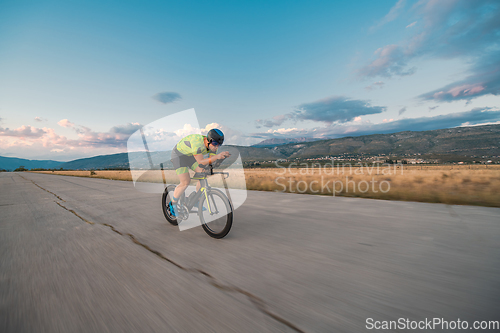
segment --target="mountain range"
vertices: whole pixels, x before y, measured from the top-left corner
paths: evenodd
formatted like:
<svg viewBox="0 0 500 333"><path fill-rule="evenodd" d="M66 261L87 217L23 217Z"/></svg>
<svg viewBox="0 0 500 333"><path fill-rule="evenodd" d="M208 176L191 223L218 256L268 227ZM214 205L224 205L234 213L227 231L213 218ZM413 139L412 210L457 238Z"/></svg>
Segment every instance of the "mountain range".
<svg viewBox="0 0 500 333"><path fill-rule="evenodd" d="M415 131L407 131L390 134L379 134L313 141L309 138L278 140L266 140L254 146L224 146L231 150L237 149L242 157L243 162L262 161L271 161L279 159L303 159L342 156L366 157L371 156L390 156L405 157L417 155L437 159L443 162L452 161L468 161L486 159L493 159L498 160L500 155L500 125L486 125L482 126L464 127L419 132ZM31 160L7 157L0 157L0 169L13 170L21 165L28 169L41 168L86 169L84 170L98 169L129 168L129 157L133 166L147 168L152 163L155 167L159 167L159 163L164 163L165 168L171 167L169 152L156 152L150 154L151 160L143 153L103 155L66 162L61 162L49 160Z"/></svg>
<svg viewBox="0 0 500 333"><path fill-rule="evenodd" d="M321 139L305 137L301 137L297 138L275 138L267 139L262 141L257 144L251 145L251 147L273 147L277 146L291 143L308 142L321 140Z"/></svg>
<svg viewBox="0 0 500 333"><path fill-rule="evenodd" d="M64 162L49 160L33 160L17 158L0 156L0 169L8 170L11 171L23 165L27 169L38 168L42 168L49 169L57 167Z"/></svg>
<svg viewBox="0 0 500 333"><path fill-rule="evenodd" d="M250 160L254 156L270 157L286 159L295 159L318 158L328 156L352 155L363 156L389 155L402 157L412 155L427 155L432 156L447 155L454 156L459 159L465 159L473 157L492 156L498 157L500 153L500 125L485 125L483 126L459 127L455 128L425 131L407 131L390 134L377 134L324 140L309 142L293 143L264 148L260 148L260 154L256 151L251 151L252 147L241 147L242 157ZM250 153L245 157L244 152Z"/></svg>

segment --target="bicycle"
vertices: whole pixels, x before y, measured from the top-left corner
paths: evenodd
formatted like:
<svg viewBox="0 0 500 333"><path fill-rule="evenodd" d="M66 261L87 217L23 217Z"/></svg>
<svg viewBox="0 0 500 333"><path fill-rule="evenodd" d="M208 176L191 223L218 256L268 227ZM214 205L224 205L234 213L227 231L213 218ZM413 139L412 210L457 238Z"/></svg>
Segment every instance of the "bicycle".
<svg viewBox="0 0 500 333"><path fill-rule="evenodd" d="M221 174L225 187L227 188L225 179L229 177L229 172L214 172L213 168L220 164L221 160L215 162L213 166L209 166L205 167L206 171L195 173L192 179L201 181L200 190L193 192L187 199L184 193L180 197L177 204L177 217L172 215L169 205L171 198L176 187L175 185L167 185L162 196L162 209L165 217L169 223L176 226L181 222L188 219L190 213L197 213L204 231L211 237L219 239L225 237L229 232L231 228L233 220L233 209L230 199L221 191L211 187L208 183L207 177L216 174ZM198 201L197 212L192 210ZM163 165L161 168L163 174Z"/></svg>

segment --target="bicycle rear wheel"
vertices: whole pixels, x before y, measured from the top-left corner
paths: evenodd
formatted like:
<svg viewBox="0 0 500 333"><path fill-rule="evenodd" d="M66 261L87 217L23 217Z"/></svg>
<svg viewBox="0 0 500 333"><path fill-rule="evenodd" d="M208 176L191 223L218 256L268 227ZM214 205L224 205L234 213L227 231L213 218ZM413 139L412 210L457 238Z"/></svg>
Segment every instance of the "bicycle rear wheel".
<svg viewBox="0 0 500 333"><path fill-rule="evenodd" d="M175 185L170 185L166 187L162 196L162 210L167 221L173 225L178 225L178 223L177 218L172 215L170 211L169 204L173 195L174 191L176 187Z"/></svg>
<svg viewBox="0 0 500 333"><path fill-rule="evenodd" d="M233 219L233 209L231 203L227 197L222 191L215 189L210 189L207 194L207 196L203 195L200 200L198 212L202 226L206 233L211 237L219 239L225 237L229 232L231 228Z"/></svg>

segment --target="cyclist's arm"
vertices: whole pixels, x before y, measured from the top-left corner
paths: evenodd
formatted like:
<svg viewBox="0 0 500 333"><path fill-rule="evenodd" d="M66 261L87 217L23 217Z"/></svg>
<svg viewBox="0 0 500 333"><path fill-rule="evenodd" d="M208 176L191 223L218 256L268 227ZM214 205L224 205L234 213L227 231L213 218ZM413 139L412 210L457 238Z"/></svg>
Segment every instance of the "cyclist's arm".
<svg viewBox="0 0 500 333"><path fill-rule="evenodd" d="M203 158L203 154L192 155L194 156L194 157L198 163L198 164L207 165L210 163L215 162L216 160L225 158L229 156L229 153L227 152L223 152L209 157L207 158Z"/></svg>

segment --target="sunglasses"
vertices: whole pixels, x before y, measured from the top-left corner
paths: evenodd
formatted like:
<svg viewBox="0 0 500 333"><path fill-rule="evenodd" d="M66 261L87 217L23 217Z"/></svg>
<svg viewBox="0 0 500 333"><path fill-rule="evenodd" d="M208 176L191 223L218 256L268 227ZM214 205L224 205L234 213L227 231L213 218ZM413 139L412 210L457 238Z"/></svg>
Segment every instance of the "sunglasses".
<svg viewBox="0 0 500 333"><path fill-rule="evenodd" d="M215 146L219 146L220 145L217 141L213 140L212 142L211 140L211 144Z"/></svg>

